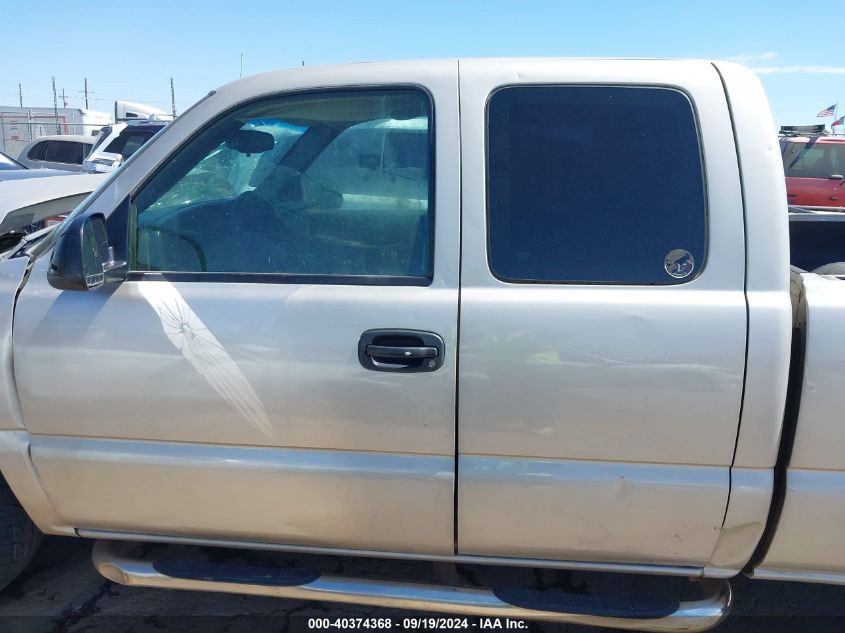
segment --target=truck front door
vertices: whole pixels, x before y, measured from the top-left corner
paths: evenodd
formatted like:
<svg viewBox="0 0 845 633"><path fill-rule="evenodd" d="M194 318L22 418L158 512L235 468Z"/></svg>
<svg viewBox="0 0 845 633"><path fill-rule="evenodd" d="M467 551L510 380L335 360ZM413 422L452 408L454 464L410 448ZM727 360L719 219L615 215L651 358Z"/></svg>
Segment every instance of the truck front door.
<svg viewBox="0 0 845 633"><path fill-rule="evenodd" d="M219 91L172 124L126 164L91 206L114 218L128 204L129 277L118 285L88 292L58 291L47 284L48 256L38 260L18 302L14 365L35 464L46 492L62 519L85 534L138 533L338 548L448 554L454 551L454 445L459 242L457 64L437 63L396 67L375 65L257 77Z"/></svg>

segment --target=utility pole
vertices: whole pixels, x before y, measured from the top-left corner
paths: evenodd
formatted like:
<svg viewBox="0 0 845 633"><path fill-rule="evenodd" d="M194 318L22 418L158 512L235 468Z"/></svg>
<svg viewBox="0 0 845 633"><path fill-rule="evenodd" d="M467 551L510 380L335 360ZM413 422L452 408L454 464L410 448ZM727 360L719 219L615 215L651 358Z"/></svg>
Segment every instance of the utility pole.
<svg viewBox="0 0 845 633"><path fill-rule="evenodd" d="M62 92L62 97L63 107L66 108L68 107L68 103L66 97L65 90L63 87Z"/></svg>
<svg viewBox="0 0 845 633"><path fill-rule="evenodd" d="M173 77L171 75L170 82L171 100L172 116L176 117L175 94Z"/></svg>
<svg viewBox="0 0 845 633"><path fill-rule="evenodd" d="M53 75L52 80L52 85L54 105L54 112L56 127L56 133L61 134L59 122L58 112L57 105L57 95L55 82L55 78Z"/></svg>
<svg viewBox="0 0 845 633"><path fill-rule="evenodd" d="M84 99L85 109L89 109L89 99L91 94L94 94L93 91L89 91L87 77L84 77L84 89L81 91L75 91L79 94L84 94Z"/></svg>
<svg viewBox="0 0 845 633"><path fill-rule="evenodd" d="M240 53L240 70L239 77L242 77L243 75L243 53Z"/></svg>
<svg viewBox="0 0 845 633"><path fill-rule="evenodd" d="M22 88L21 83L18 84L19 90L19 103L20 107L23 107L22 92Z"/></svg>

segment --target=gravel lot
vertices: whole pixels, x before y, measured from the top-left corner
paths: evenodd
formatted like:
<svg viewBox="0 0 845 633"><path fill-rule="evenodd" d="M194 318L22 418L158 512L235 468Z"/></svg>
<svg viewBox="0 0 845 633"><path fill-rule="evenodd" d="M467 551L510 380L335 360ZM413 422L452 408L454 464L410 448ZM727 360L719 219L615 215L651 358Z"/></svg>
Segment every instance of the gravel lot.
<svg viewBox="0 0 845 633"><path fill-rule="evenodd" d="M128 588L106 581L96 572L90 562L91 542L80 539L51 537L46 539L31 568L0 596L0 632L7 633L123 632L142 633L213 631L223 633L258 633L288 631L308 631L308 617L393 617L394 630L401 630L401 619L408 615L425 615L393 610L209 593ZM735 605L732 617L719 628L719 632L799 633L845 630L845 587L816 586L758 581L752 582L742 579L735 582ZM321 568L348 573L367 573L368 569L405 577L431 569L430 565L329 557L316 557ZM538 586L558 586L581 587L585 581L577 575L566 572L535 573L530 570L517 570L525 582ZM541 633L599 631L583 627L530 623L528 631ZM460 569L463 580L483 583L471 569Z"/></svg>

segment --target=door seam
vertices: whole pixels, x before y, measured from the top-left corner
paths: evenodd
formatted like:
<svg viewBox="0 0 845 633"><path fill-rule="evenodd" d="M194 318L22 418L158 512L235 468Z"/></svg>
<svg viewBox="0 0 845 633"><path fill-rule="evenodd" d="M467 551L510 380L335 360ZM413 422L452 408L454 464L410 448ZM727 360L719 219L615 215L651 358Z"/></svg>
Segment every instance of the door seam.
<svg viewBox="0 0 845 633"><path fill-rule="evenodd" d="M461 89L460 70L460 60L456 60L456 93L457 105L459 174L458 187L458 213L459 217L458 230L458 269L455 356L455 399L454 422L454 463L453 486L453 550L456 556L459 551L458 534L458 525L459 509L458 500L459 488L459 439L460 357L461 311L462 267L463 259L462 255L463 203L463 164L462 141Z"/></svg>

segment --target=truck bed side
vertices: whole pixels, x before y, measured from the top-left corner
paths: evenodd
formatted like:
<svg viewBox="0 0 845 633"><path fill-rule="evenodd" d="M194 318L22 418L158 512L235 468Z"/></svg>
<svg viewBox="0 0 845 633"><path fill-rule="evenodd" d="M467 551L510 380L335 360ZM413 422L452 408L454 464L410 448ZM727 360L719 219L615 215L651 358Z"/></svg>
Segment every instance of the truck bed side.
<svg viewBox="0 0 845 633"><path fill-rule="evenodd" d="M804 356L803 371L793 375L801 383L796 402L787 408L784 443L790 440L790 407L794 412L794 439L787 464L782 504L776 520L767 550L753 574L755 578L845 583L845 540L841 539L845 521L845 427L842 423L845 400L843 381L845 377L845 330L842 325L845 314L845 283L834 277L801 272L793 275L793 288L801 291L794 315L800 336L798 354Z"/></svg>

